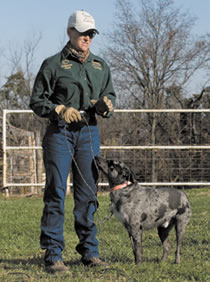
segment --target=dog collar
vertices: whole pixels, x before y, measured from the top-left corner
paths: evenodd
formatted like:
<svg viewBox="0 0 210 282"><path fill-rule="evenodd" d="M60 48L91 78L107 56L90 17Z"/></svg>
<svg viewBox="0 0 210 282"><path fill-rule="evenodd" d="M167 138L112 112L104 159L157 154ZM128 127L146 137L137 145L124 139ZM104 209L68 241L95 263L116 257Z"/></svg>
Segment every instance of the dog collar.
<svg viewBox="0 0 210 282"><path fill-rule="evenodd" d="M125 188L126 187L131 184L133 183L129 181L128 181L124 183L113 187L112 190L113 191L114 191Z"/></svg>

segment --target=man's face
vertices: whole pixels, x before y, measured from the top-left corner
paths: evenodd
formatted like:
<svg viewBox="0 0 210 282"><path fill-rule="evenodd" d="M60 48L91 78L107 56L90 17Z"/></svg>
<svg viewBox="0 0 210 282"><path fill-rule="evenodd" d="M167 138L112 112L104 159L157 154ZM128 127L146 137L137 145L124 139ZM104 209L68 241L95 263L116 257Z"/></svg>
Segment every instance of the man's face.
<svg viewBox="0 0 210 282"><path fill-rule="evenodd" d="M70 27L67 31L71 43L76 50L86 52L89 48L90 45L92 41L93 36L92 36L91 32L80 33L75 29L71 29Z"/></svg>

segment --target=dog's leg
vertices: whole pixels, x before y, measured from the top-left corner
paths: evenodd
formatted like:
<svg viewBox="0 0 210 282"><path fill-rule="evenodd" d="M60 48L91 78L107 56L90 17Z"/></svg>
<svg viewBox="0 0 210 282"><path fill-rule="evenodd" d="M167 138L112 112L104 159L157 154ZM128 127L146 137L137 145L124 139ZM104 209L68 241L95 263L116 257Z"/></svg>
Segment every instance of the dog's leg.
<svg viewBox="0 0 210 282"><path fill-rule="evenodd" d="M136 235L130 235L130 237L132 245L133 252L135 260L135 264L138 265L142 263L142 256L143 252L142 247L142 233L144 233L140 230L141 231L134 234Z"/></svg>
<svg viewBox="0 0 210 282"><path fill-rule="evenodd" d="M181 247L184 235L186 224L187 224L185 220L184 221L179 219L178 218L176 225L175 224L176 236L176 240L177 246L175 256L175 263L178 264L180 263L181 257Z"/></svg>
<svg viewBox="0 0 210 282"><path fill-rule="evenodd" d="M185 228L185 227L181 221L177 221L177 223L175 227L176 231L176 240L177 246L175 256L175 263L178 264L180 263L181 257L181 246L184 234Z"/></svg>
<svg viewBox="0 0 210 282"><path fill-rule="evenodd" d="M185 231L187 225L190 219L191 213L192 215L191 210L189 204L189 202L184 209L185 210L181 209L180 210L176 217L176 225L175 223L176 237L177 247L175 257L175 263L179 264L181 259L181 247Z"/></svg>
<svg viewBox="0 0 210 282"><path fill-rule="evenodd" d="M158 234L162 243L163 247L163 254L161 260L161 261L165 261L168 256L170 248L170 245L168 241L168 236L170 231L174 225L174 220L172 220L167 228L160 226L158 228Z"/></svg>

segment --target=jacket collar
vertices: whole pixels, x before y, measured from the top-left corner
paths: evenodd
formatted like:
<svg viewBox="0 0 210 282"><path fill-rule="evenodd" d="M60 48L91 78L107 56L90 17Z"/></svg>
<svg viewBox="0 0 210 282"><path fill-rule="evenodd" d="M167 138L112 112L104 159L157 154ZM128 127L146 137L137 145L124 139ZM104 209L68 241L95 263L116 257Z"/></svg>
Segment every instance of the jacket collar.
<svg viewBox="0 0 210 282"><path fill-rule="evenodd" d="M69 47L70 46L70 42L67 42L67 43L64 47L61 52L62 58L62 59L66 59L70 56L78 59L71 51ZM86 60L86 61L90 61L92 58L92 54L90 51L88 57Z"/></svg>

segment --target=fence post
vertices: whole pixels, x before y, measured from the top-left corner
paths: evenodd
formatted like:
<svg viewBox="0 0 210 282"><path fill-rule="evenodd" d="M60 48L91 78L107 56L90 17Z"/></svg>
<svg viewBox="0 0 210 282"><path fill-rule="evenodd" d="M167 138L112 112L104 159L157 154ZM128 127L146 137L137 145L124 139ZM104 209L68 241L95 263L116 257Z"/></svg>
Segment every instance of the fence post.
<svg viewBox="0 0 210 282"><path fill-rule="evenodd" d="M6 188L7 178L7 164L6 147L6 118L7 110L4 109L3 112L3 121L2 138L2 142L3 158L3 187L5 192L4 192L7 197L9 196L9 191L7 187Z"/></svg>

